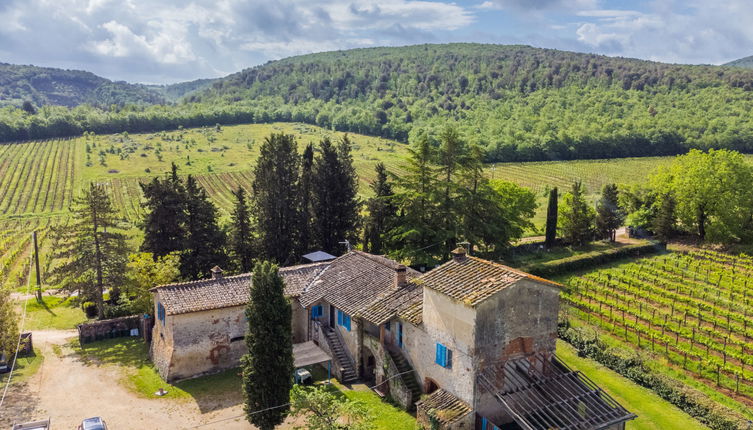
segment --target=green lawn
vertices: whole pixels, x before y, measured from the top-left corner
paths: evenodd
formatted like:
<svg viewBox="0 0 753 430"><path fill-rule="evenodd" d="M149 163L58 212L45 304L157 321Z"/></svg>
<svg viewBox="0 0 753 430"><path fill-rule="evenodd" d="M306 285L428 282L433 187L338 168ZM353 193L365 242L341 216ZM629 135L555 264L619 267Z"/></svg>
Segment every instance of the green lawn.
<svg viewBox="0 0 753 430"><path fill-rule="evenodd" d="M65 300L64 298L53 296L44 296L42 304L35 299L28 299L27 304L27 313L25 327L26 330L61 329L74 329L76 325L88 321L82 309L78 306L73 304L71 300Z"/></svg>
<svg viewBox="0 0 753 430"><path fill-rule="evenodd" d="M17 359L12 377L11 384L14 385L25 382L38 371L44 360L44 357L39 349L35 349L31 355L24 357L20 357ZM8 379L8 374L0 374L0 390L4 389Z"/></svg>
<svg viewBox="0 0 753 430"><path fill-rule="evenodd" d="M557 348L557 354L568 366L581 371L585 374L628 410L639 416L627 424L627 430L679 430L702 429L706 427L673 405L664 400L652 391L640 386L599 364L589 359L578 357L574 349L568 344L562 341L558 341Z"/></svg>
<svg viewBox="0 0 753 430"><path fill-rule="evenodd" d="M402 409L385 401L367 387L357 386L353 389L349 389L333 379L332 387L339 391L351 400L360 402L364 405L371 415L374 424L377 430L416 430L416 421L415 417Z"/></svg>

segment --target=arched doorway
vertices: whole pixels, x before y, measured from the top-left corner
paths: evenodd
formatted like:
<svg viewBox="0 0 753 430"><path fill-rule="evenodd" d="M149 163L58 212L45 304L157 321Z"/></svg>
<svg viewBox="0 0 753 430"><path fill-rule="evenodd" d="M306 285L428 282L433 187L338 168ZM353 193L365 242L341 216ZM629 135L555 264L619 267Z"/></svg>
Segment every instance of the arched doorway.
<svg viewBox="0 0 753 430"><path fill-rule="evenodd" d="M436 391L440 388L439 384L434 380L432 378L426 377L424 381L424 393L426 394L430 394Z"/></svg>
<svg viewBox="0 0 753 430"><path fill-rule="evenodd" d="M363 351L362 357L363 379L370 385L374 385L376 378L376 363L375 356L369 348L364 346Z"/></svg>

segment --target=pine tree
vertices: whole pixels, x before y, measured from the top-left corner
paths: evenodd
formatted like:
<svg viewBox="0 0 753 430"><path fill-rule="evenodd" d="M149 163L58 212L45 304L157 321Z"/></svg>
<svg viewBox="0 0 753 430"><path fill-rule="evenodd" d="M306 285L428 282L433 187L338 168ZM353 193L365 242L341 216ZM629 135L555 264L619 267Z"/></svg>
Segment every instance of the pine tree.
<svg viewBox="0 0 753 430"><path fill-rule="evenodd" d="M231 252L236 269L241 273L247 273L252 270L253 258L253 249L250 213L246 196L245 188L239 187L233 194L236 200L235 204L231 217L231 239L230 237Z"/></svg>
<svg viewBox="0 0 753 430"><path fill-rule="evenodd" d="M225 255L226 235L218 225L217 212L214 204L210 202L204 190L190 174L185 183L185 206L186 220L184 248L181 254L180 270L183 277L189 279L200 279L210 276L212 266L226 266L227 260Z"/></svg>
<svg viewBox="0 0 753 430"><path fill-rule="evenodd" d="M171 175L164 179L154 178L150 183L141 185L146 201L147 212L144 219L144 240L141 246L141 251L151 253L156 257L160 257L176 251L182 251L184 246L186 217L185 208L185 188L177 173L177 167L173 162Z"/></svg>
<svg viewBox="0 0 753 430"><path fill-rule="evenodd" d="M320 155L315 159L312 180L313 187L314 229L316 241L321 250L333 254L339 254L342 249L341 241L348 240L353 244L357 240L356 231L359 219L358 180L350 152L351 148L350 141L346 134L336 148L327 137L320 144Z"/></svg>
<svg viewBox="0 0 753 430"><path fill-rule="evenodd" d="M675 207L676 206L674 197L669 193L662 196L658 202L659 208L653 223L653 231L658 238L665 242L671 238L675 231L676 218Z"/></svg>
<svg viewBox="0 0 753 430"><path fill-rule="evenodd" d="M433 165L434 151L427 137L423 135L418 138L413 147L408 148L409 155L405 169L406 173L396 180L399 190L394 197L398 210L398 217L393 228L390 232L390 248L394 257L400 259L407 259L415 263L431 263L439 261L443 250L438 242L438 232L439 213L435 198L437 194L436 166Z"/></svg>
<svg viewBox="0 0 753 430"><path fill-rule="evenodd" d="M587 202L585 198L585 191L580 181L575 181L570 191L563 196L563 203L559 208L559 227L563 237L568 243L576 245L584 245L590 241L594 235L594 227L595 211Z"/></svg>
<svg viewBox="0 0 753 430"><path fill-rule="evenodd" d="M558 201L558 188L555 187L549 191L549 197L547 209L545 240L545 245L547 249L552 248L555 244L557 231Z"/></svg>
<svg viewBox="0 0 753 430"><path fill-rule="evenodd" d="M625 214L619 206L618 199L618 187L614 184L606 184L603 188L601 198L597 203L596 210L596 227L599 237L603 239L608 239L613 242L616 240L616 231L623 223L625 219Z"/></svg>
<svg viewBox="0 0 753 430"><path fill-rule="evenodd" d="M292 384L293 365L291 324L292 314L291 307L284 295L284 285L277 266L266 261L255 264L250 289L250 298L245 312L248 323L248 330L245 340L248 353L241 358L242 378L244 393L244 408L249 422L263 430L271 430L282 422L288 413L290 406L281 406L289 403Z"/></svg>
<svg viewBox="0 0 753 430"><path fill-rule="evenodd" d="M118 231L117 211L113 208L110 199L103 186L91 183L80 198L75 199L71 224L55 230L54 235L55 242L53 258L63 262L52 271L54 282L61 284L63 289L69 291L79 291L85 299L95 301L99 319L105 318L104 293L105 286L116 289L125 284L128 251L125 235Z"/></svg>
<svg viewBox="0 0 753 430"><path fill-rule="evenodd" d="M302 255L312 250L313 245L312 240L312 222L313 218L312 195L312 182L314 155L314 149L313 144L309 143L306 147L302 155L301 161L300 184L300 213L301 219L299 225L300 229L299 250L299 254Z"/></svg>
<svg viewBox="0 0 753 430"><path fill-rule="evenodd" d="M369 185L375 194L366 203L368 214L366 217L364 227L364 250L374 254L382 254L384 250L386 235L392 227L395 221L396 211L396 207L393 201L394 194L392 189L392 185L388 179L388 172L383 163L379 162L375 167L376 175L376 180Z"/></svg>
<svg viewBox="0 0 753 430"><path fill-rule="evenodd" d="M260 150L260 157L254 169L253 196L253 209L255 213L256 230L258 237L257 250L262 257L282 265L288 265L298 260L297 253L301 246L297 242L300 236L300 217L299 157L294 136L278 133L265 138Z"/></svg>

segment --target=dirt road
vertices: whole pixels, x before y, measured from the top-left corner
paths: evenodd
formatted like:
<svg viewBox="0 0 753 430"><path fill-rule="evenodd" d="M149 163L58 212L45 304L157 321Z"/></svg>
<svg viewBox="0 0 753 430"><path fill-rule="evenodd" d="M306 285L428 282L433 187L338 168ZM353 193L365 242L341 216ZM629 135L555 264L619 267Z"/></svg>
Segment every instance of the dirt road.
<svg viewBox="0 0 753 430"><path fill-rule="evenodd" d="M102 416L108 422L110 429L250 429L254 428L244 420L242 406L238 399L228 399L227 406L219 405L210 412L203 413L193 399L148 399L139 397L120 384L121 373L113 366L85 365L69 348L65 347L66 340L76 336L75 330L61 331L34 331L35 346L41 349L45 359L39 371L24 384L11 387L5 404L0 412L0 428L9 428L13 422L46 418L50 417L54 430L75 429L82 419L91 416Z"/></svg>

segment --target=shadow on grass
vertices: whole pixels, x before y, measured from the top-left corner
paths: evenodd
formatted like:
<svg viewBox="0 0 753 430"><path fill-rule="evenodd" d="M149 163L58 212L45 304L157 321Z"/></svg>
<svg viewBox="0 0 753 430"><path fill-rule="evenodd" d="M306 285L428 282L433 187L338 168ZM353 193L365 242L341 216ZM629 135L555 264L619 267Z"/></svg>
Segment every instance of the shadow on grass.
<svg viewBox="0 0 753 430"><path fill-rule="evenodd" d="M200 377L179 382L174 386L186 393L196 402L202 414L238 405L243 403L242 384L241 372L240 368L234 368L215 374Z"/></svg>
<svg viewBox="0 0 753 430"><path fill-rule="evenodd" d="M81 345L77 337L68 344L75 353L76 357L86 365L92 365L114 364L126 367L132 367L137 368L150 363L148 356L148 345L139 338L122 338L108 339Z"/></svg>

